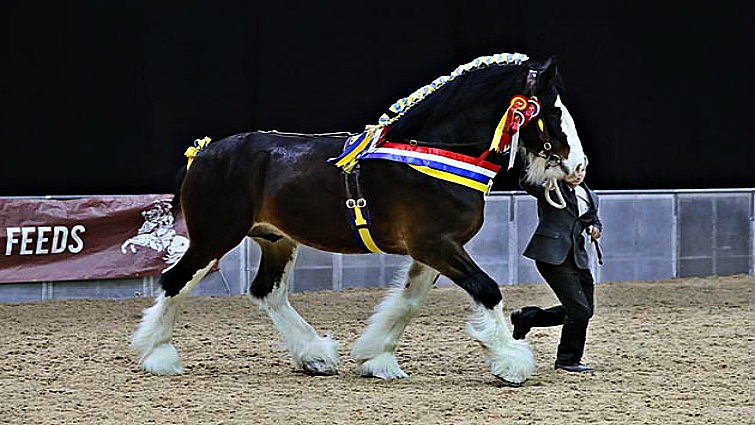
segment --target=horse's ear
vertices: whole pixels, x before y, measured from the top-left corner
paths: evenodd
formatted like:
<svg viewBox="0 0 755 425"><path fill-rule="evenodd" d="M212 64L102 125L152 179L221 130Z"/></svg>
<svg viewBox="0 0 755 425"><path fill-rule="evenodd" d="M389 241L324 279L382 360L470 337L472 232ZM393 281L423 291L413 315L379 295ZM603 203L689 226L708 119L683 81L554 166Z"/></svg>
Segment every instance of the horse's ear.
<svg viewBox="0 0 755 425"><path fill-rule="evenodd" d="M557 60L555 56L550 56L545 62L542 69L540 79L540 86L543 87L549 85L557 74Z"/></svg>

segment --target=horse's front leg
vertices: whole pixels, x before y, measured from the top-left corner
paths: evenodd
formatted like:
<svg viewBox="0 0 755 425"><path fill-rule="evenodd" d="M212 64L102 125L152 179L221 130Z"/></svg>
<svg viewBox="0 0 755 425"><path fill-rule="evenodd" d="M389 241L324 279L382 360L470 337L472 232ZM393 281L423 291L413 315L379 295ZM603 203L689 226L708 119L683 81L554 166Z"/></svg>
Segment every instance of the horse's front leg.
<svg viewBox="0 0 755 425"><path fill-rule="evenodd" d="M357 361L357 370L361 375L386 379L404 378L408 376L399 366L394 353L407 324L417 315L425 296L436 280L439 275L437 271L420 263L414 262L409 270L404 284L391 290L375 311L367 328L352 348L352 357Z"/></svg>
<svg viewBox="0 0 755 425"><path fill-rule="evenodd" d="M510 385L518 386L524 383L534 372L534 358L527 342L513 339L511 330L503 312L503 298L496 282L485 273L471 258L460 243L447 241L436 244L427 244L417 252L412 253L413 257L441 272L471 295L477 306L475 312L468 322L467 329L468 334L479 343L494 375Z"/></svg>
<svg viewBox="0 0 755 425"><path fill-rule="evenodd" d="M290 304L288 298L288 286L289 273L294 264L296 255L296 243L287 237L283 237L274 241L267 240L255 236L255 240L261 248L262 253L259 270L251 286L251 296L265 310L284 340L295 367L311 375L334 375L338 373L339 358L337 341L328 337L320 337L315 330Z"/></svg>

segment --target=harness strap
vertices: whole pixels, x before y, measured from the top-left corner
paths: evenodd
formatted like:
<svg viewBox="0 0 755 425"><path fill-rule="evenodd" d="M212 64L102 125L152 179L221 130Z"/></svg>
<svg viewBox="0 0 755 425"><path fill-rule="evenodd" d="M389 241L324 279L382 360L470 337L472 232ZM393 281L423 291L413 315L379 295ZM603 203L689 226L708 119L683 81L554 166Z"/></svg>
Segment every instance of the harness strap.
<svg viewBox="0 0 755 425"><path fill-rule="evenodd" d="M384 252L377 244L372 237L370 230L371 221L366 199L362 195L361 187L359 183L359 164L356 164L351 173L344 173L346 197L347 197L345 204L347 208L347 213L350 226L355 233L357 241L365 252L380 253ZM356 195L356 200L352 195L352 185Z"/></svg>

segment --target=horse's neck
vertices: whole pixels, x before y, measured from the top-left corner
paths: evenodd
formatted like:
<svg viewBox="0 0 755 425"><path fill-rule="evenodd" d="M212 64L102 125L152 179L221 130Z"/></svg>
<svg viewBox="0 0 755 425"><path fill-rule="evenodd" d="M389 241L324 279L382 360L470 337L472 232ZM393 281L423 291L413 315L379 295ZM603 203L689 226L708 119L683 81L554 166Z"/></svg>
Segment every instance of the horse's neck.
<svg viewBox="0 0 755 425"><path fill-rule="evenodd" d="M492 139L493 131L492 129L488 135L486 130L473 129L471 126L464 126L450 122L446 122L438 126L427 126L410 135L394 137L389 134L386 140L398 143L416 144L427 147L440 149L465 155L477 157L484 154L489 148ZM490 153L488 157L493 158L501 155Z"/></svg>
<svg viewBox="0 0 755 425"><path fill-rule="evenodd" d="M390 141L408 143L415 140L428 146L435 147L471 156L477 156L483 154L490 146L496 129L505 112L508 101L514 94L518 94L521 90L510 89L510 93L505 94L501 99L485 104L475 104L467 108L462 108L457 112L438 113L437 111L431 111L415 123L398 123L396 131L389 131L386 138ZM489 157L501 156L497 154Z"/></svg>

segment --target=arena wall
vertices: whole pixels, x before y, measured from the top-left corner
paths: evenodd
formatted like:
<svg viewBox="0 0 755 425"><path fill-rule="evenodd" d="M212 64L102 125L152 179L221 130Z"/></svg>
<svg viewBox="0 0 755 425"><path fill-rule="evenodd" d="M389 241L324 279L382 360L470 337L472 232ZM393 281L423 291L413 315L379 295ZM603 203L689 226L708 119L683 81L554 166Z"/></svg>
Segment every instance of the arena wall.
<svg viewBox="0 0 755 425"><path fill-rule="evenodd" d="M601 216L604 226L604 234L601 243L605 263L598 266L595 253L591 254L591 267L597 282L651 280L714 275L753 274L753 252L755 189L718 189L705 190L599 191ZM501 285L542 282L531 260L520 256L537 222L535 199L522 192L494 192L488 198L485 223L479 234L466 246L472 256ZM293 274L292 291L340 290L345 288L390 285L397 271L408 261L406 257L382 254L354 255L332 254L301 246ZM159 289L157 276L114 279L0 283L0 302L25 302L52 299L95 298L128 298L155 295ZM246 293L259 262L259 250L251 240L243 242L221 260L219 269L213 272L193 291L194 295L236 295ZM452 284L449 280L442 278L439 285Z"/></svg>

